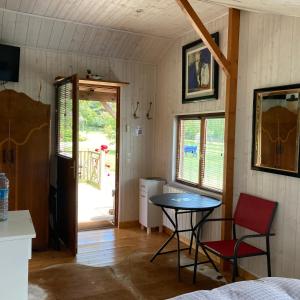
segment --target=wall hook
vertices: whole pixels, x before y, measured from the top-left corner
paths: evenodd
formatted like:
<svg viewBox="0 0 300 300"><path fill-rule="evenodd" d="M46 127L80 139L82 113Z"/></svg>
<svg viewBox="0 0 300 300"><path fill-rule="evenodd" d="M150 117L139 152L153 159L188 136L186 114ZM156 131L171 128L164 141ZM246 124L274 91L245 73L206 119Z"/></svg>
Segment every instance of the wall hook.
<svg viewBox="0 0 300 300"><path fill-rule="evenodd" d="M137 100L136 107L136 108L133 114L133 117L136 119L140 118L139 117L137 114L138 108L139 110L139 104L140 104Z"/></svg>
<svg viewBox="0 0 300 300"><path fill-rule="evenodd" d="M146 115L147 119L150 120L154 118L150 117L150 114L152 106L152 102L149 103L149 108Z"/></svg>

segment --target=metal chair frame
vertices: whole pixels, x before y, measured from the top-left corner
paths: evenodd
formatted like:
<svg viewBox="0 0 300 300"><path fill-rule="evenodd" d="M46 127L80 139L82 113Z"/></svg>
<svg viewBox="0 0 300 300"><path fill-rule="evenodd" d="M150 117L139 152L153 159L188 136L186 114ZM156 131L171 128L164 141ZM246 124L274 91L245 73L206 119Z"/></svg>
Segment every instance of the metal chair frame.
<svg viewBox="0 0 300 300"><path fill-rule="evenodd" d="M194 269L193 280L194 284L196 281L196 277L198 262L198 257L199 245L205 254L206 255L216 271L219 272L218 268L212 259L207 252L210 252L219 257L232 263L233 268L232 269L232 282L235 282L236 276L238 276L238 259L240 258L256 256L265 255L267 256L267 266L268 276L271 277L271 270L270 247L270 236L274 236L274 233L270 233L271 227L275 214L278 204L274 202L275 204L270 221L267 232L264 234L253 234L245 235L237 239L236 232L236 226L234 218L222 218L206 219L204 223L208 222L219 221L229 221L233 222L232 231L233 239L235 240L235 244L234 248L233 255L229 257L226 257L208 247L200 241L200 232L199 227L197 231L196 242L196 247ZM247 239L258 238L262 238L260 237L265 237L266 241L266 251L256 254L247 255L239 256L238 253L239 248L242 242Z"/></svg>

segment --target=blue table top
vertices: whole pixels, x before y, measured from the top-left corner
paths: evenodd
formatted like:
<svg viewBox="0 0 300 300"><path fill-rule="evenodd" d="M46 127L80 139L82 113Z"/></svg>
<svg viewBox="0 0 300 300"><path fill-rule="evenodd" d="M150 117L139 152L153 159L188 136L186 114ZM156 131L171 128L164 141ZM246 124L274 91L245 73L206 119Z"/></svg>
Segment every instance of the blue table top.
<svg viewBox="0 0 300 300"><path fill-rule="evenodd" d="M154 204L161 207L174 209L187 210L205 211L219 207L223 203L219 200L211 197L198 194L186 193L167 193L163 194L150 197L151 202Z"/></svg>

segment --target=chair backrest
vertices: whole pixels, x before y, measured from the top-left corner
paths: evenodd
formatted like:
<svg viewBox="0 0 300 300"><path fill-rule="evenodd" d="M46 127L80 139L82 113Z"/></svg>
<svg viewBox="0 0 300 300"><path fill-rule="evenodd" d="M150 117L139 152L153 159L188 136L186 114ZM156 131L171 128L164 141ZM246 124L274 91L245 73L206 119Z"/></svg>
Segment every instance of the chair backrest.
<svg viewBox="0 0 300 300"><path fill-rule="evenodd" d="M277 206L277 202L272 201L264 199L258 197L243 193L241 193L238 201L234 215L235 224L249 229L255 232L262 234L266 234L269 232Z"/></svg>

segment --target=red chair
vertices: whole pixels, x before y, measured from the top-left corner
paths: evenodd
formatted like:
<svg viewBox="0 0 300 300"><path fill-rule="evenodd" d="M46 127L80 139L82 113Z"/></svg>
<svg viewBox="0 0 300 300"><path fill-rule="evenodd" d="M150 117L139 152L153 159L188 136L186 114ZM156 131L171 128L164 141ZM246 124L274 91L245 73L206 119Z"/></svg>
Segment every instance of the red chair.
<svg viewBox="0 0 300 300"><path fill-rule="evenodd" d="M254 196L242 193L241 192L233 218L209 219L205 222L216 221L229 221L233 222L233 240L226 240L203 242L200 241L200 231L197 232L197 238L194 269L194 283L196 280L196 276L198 261L198 254L199 246L201 247L215 269L218 270L215 264L208 254L210 252L224 259L229 261L233 264L232 277L232 282L234 282L238 272L237 260L240 258L263 255L267 255L267 262L268 276L271 277L270 248L269 237L273 235L270 231L271 226L277 207L277 202L267 200ZM247 239L256 238L258 237L264 237L266 241L266 250L262 250L243 241ZM236 237L236 225L249 229L252 231L256 232L256 234L245 235L239 238Z"/></svg>

